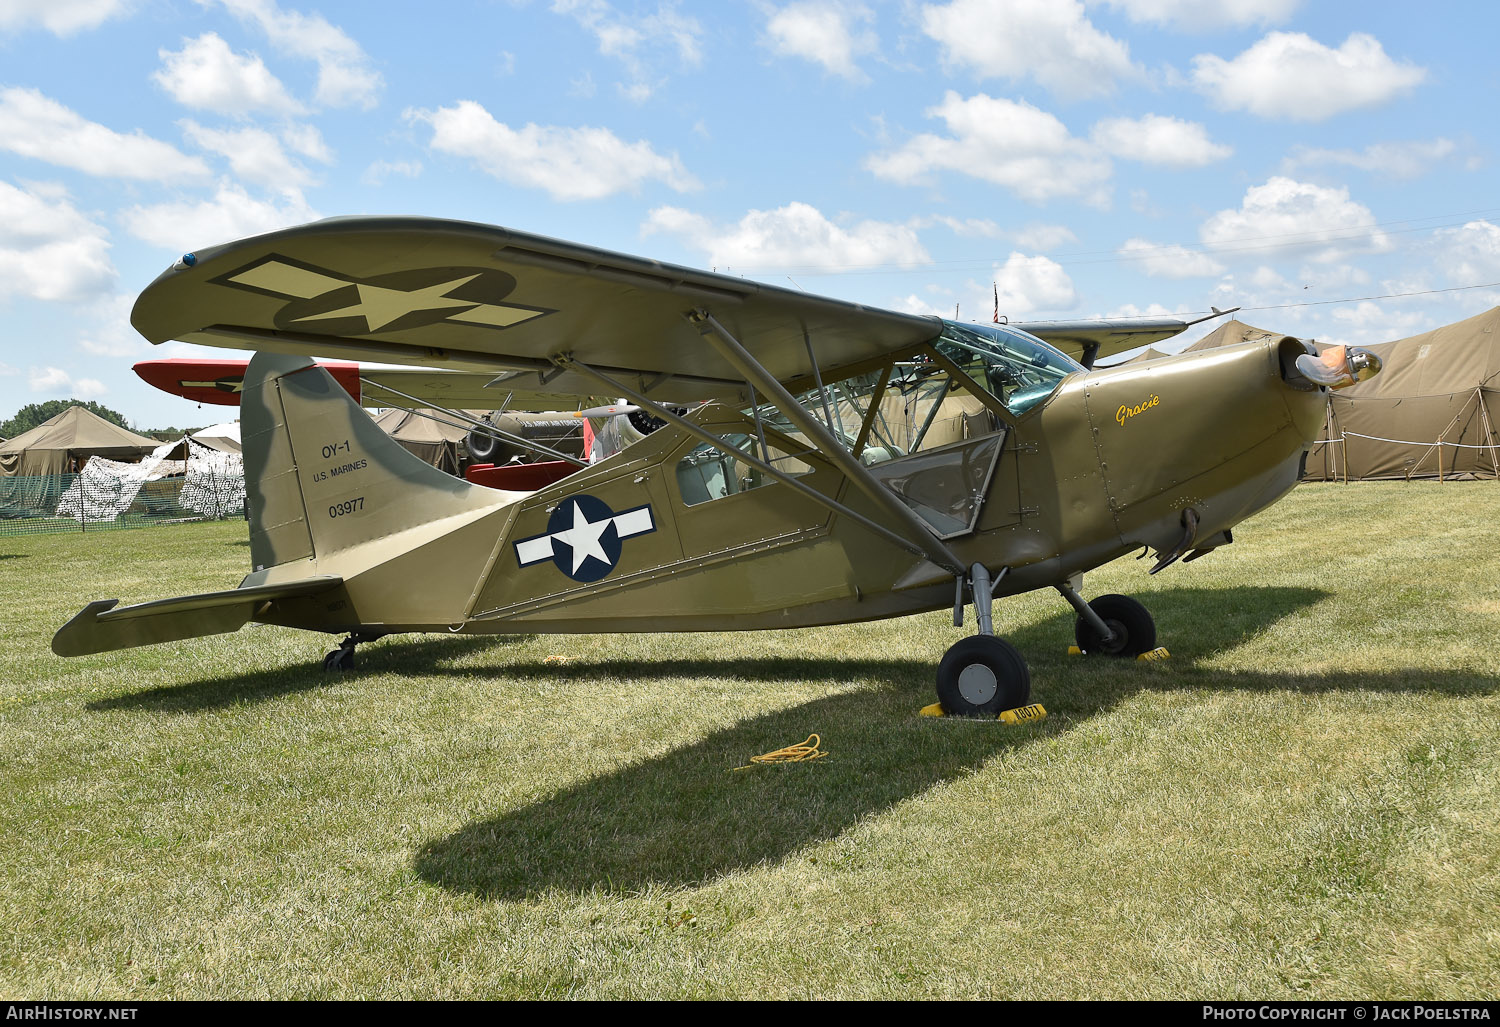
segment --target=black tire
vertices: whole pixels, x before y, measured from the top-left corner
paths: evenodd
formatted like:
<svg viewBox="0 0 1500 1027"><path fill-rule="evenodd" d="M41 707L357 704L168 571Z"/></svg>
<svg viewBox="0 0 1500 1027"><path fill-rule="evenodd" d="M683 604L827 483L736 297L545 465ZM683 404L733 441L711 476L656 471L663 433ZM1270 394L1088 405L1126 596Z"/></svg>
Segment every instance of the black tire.
<svg viewBox="0 0 1500 1027"><path fill-rule="evenodd" d="M495 459L501 448L501 440L495 436L476 428L471 430L466 436L465 443L472 462L480 464L499 462Z"/></svg>
<svg viewBox="0 0 1500 1027"><path fill-rule="evenodd" d="M346 649L341 647L330 652L325 656L323 666L324 671L334 673L354 670L354 649Z"/></svg>
<svg viewBox="0 0 1500 1027"><path fill-rule="evenodd" d="M1157 644L1154 620L1149 612L1141 603L1125 595L1111 594L1098 597L1088 604L1104 620L1115 636L1107 645L1102 642L1097 632L1081 617L1076 621L1075 636L1078 646L1085 653L1131 658L1155 649Z"/></svg>
<svg viewBox="0 0 1500 1027"><path fill-rule="evenodd" d="M1030 682L1029 669L1023 657L1011 644L996 636L972 636L955 643L944 655L937 670L937 696L946 713L958 716L993 716L1004 710L1027 705L1030 699Z"/></svg>

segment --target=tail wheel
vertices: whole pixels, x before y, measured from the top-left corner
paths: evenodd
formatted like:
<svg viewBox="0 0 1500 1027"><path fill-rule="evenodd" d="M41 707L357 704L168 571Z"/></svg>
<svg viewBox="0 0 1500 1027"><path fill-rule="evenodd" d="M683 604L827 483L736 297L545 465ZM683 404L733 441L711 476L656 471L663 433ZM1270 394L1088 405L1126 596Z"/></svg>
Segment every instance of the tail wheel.
<svg viewBox="0 0 1500 1027"><path fill-rule="evenodd" d="M1002 711L1026 705L1030 697L1030 679L1028 665L1013 645L995 636L979 635L962 639L944 654L937 671L937 696L945 711L951 715L966 716L995 715Z"/></svg>
<svg viewBox="0 0 1500 1027"><path fill-rule="evenodd" d="M1111 656L1132 657L1156 649L1156 628L1151 614L1141 603L1127 596L1112 594L1098 597L1089 604L1115 635L1108 643L1104 642L1092 626L1080 617L1075 625L1075 638L1080 649L1087 653L1098 653Z"/></svg>

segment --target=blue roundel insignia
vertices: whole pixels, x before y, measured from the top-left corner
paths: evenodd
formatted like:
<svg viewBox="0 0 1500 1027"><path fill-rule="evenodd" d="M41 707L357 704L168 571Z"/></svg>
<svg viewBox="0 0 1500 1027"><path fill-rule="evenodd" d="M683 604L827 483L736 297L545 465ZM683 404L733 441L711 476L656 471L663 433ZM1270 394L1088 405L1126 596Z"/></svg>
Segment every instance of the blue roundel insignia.
<svg viewBox="0 0 1500 1027"><path fill-rule="evenodd" d="M594 582L606 577L618 564L624 539L656 531L649 503L617 514L603 500L587 495L576 495L563 500L553 511L549 519L547 533L514 542L519 567L523 567L549 560L568 577L581 582Z"/></svg>

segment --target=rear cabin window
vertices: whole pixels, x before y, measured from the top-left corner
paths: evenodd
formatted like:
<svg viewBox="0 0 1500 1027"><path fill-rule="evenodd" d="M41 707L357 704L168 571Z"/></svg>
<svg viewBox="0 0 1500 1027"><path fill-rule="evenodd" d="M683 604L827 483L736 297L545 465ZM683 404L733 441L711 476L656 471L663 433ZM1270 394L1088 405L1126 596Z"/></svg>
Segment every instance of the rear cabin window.
<svg viewBox="0 0 1500 1027"><path fill-rule="evenodd" d="M684 456L677 464L676 473L678 488L684 504L689 507L738 494L775 482L775 478L744 461L728 454L707 443L703 443ZM740 452L762 460L789 477L801 476L814 470L810 464L768 443L769 459L762 453L755 437L743 434L726 434L721 438Z"/></svg>

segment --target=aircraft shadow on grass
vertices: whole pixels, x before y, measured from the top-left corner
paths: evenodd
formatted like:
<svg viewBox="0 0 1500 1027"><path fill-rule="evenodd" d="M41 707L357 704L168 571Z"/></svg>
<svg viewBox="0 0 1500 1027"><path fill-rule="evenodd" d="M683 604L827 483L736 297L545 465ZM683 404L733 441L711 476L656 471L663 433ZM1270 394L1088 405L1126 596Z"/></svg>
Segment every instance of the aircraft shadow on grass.
<svg viewBox="0 0 1500 1027"><path fill-rule="evenodd" d="M1195 671L1190 660L1246 642L1281 618L1317 603L1328 594L1313 589L1247 588L1233 591L1243 599L1226 615L1223 591L1167 590L1148 597L1167 642L1178 641L1171 664L1087 661L1061 655L1072 638L1072 616L1066 613L1006 635L1034 659L1034 694L1053 716L1037 725L1020 728L932 721L914 714L929 701L933 666L928 660L764 659L609 665L611 675L712 675L741 680L864 681L869 687L746 720L667 754L579 784L528 805L470 824L449 837L426 844L415 857L421 878L448 889L494 900L520 900L551 888L580 892L596 888L632 893L652 886L697 886L725 873L783 859L798 850L836 836L861 820L976 768L1005 750L1022 748L1102 712L1139 691L1217 686L1266 691L1428 691L1476 695L1496 690L1500 677L1399 671L1388 674L1292 675ZM838 725L836 737L823 736L831 757L804 767L731 771L754 755L794 743L829 725ZM592 667L575 664L543 670L554 680L588 680Z"/></svg>
<svg viewBox="0 0 1500 1027"><path fill-rule="evenodd" d="M278 669L162 686L91 702L85 708L95 712L130 710L176 713L189 713L269 701L283 696L319 689L349 678L324 672L317 660L309 659L306 663ZM528 634L454 637L393 639L366 646L359 654L360 667L386 673L399 673L405 670L426 675L445 672L443 662L535 637Z"/></svg>

